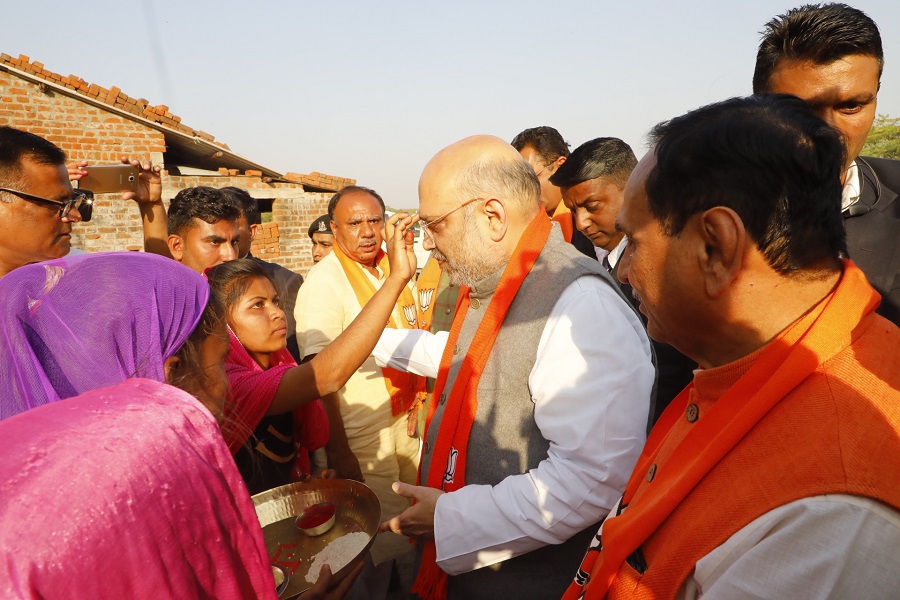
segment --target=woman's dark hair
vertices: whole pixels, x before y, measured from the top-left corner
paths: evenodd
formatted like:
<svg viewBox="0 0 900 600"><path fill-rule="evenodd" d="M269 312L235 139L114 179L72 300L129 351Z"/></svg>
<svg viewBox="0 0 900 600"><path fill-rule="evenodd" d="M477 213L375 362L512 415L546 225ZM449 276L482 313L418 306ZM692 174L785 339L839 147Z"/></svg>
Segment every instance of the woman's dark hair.
<svg viewBox="0 0 900 600"><path fill-rule="evenodd" d="M178 351L173 355L179 359L177 367L170 372L168 383L193 395L202 401L213 396L210 387L210 376L204 369L201 358L201 346L212 335L222 335L222 325L225 321L225 311L223 305L214 295L210 295L208 302L195 329ZM209 406L208 402L204 402L215 417L221 422L224 412L224 406Z"/></svg>
<svg viewBox="0 0 900 600"><path fill-rule="evenodd" d="M260 262L252 258L241 258L220 264L207 271L206 275L211 288L212 296L217 298L224 307L225 315L230 314L233 308L255 279L262 278L266 279L277 289L276 285Z"/></svg>

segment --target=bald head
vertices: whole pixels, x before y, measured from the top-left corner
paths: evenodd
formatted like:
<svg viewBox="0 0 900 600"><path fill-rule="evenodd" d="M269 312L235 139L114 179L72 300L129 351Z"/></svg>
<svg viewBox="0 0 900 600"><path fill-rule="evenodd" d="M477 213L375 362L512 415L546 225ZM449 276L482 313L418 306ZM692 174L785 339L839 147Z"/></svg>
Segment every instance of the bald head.
<svg viewBox="0 0 900 600"><path fill-rule="evenodd" d="M514 148L501 139L490 136L473 136L460 141L440 151L426 166L419 182L420 214L425 232L424 247L430 251L453 283L472 286L506 264L528 224L535 218L539 210L540 186L532 168Z"/></svg>
<svg viewBox="0 0 900 600"><path fill-rule="evenodd" d="M540 195L540 186L532 168L513 147L503 140L493 136L479 135L466 138L443 149L428 162L420 179L419 186L420 201L426 201L436 209L444 207L448 210L471 198L502 199L515 217L530 220L537 211Z"/></svg>

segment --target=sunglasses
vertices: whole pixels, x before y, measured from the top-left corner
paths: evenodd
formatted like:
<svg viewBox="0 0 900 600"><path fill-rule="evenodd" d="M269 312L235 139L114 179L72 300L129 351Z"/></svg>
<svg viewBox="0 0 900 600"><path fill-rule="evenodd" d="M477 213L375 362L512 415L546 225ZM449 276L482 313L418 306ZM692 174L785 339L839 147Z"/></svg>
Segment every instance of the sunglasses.
<svg viewBox="0 0 900 600"><path fill-rule="evenodd" d="M81 221L85 222L90 221L92 214L94 195L90 190L77 189L73 190L73 194L70 200L64 201L53 200L40 197L25 193L17 190L5 188L0 188L0 192L6 192L22 198L22 199L40 204L60 206L59 218L65 218L73 208L78 210L81 217Z"/></svg>

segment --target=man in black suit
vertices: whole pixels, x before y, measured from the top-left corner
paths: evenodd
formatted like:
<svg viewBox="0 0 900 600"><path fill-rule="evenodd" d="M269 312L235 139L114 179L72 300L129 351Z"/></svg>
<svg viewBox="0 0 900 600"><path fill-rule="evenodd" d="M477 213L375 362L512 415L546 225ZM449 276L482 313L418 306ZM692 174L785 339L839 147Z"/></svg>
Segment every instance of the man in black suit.
<svg viewBox="0 0 900 600"><path fill-rule="evenodd" d="M541 185L541 196L540 203L552 220L560 225L564 239L585 255L594 257L593 245L585 236L574 227L574 215L570 215L568 209L562 201L560 189L550 181L551 177L569 156L569 145L555 128L547 126L542 126L527 129L516 135L511 144L533 168Z"/></svg>
<svg viewBox="0 0 900 600"><path fill-rule="evenodd" d="M754 92L787 93L800 97L809 103L819 116L843 134L847 152L842 207L849 254L883 298L878 313L900 326L900 202L897 197L900 186L900 161L863 157L859 156L876 115L876 101L884 62L881 38L876 24L864 12L843 4L806 5L792 10L768 22L758 51L753 81Z"/></svg>
<svg viewBox="0 0 900 600"><path fill-rule="evenodd" d="M588 141L575 149L550 178L550 183L559 187L565 206L571 211L576 229L592 242L598 259L609 270L627 298L639 311L639 304L632 292L630 284L620 282L617 276L619 261L628 240L617 226L617 218L623 203L625 184L637 164L636 157L629 145L617 138L605 137ZM697 364L670 345L651 339L657 366L657 379L649 417L648 432L666 407L690 382ZM646 316L640 314L642 320L646 328Z"/></svg>

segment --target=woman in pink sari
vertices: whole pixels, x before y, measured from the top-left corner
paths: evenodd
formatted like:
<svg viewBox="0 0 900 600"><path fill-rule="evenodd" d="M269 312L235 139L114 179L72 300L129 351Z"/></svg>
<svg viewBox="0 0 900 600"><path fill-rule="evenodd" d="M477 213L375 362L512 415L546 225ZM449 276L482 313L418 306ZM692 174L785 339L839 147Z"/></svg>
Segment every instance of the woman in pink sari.
<svg viewBox="0 0 900 600"><path fill-rule="evenodd" d="M328 346L308 362L297 365L286 348L286 320L275 285L255 260L243 259L226 262L211 269L207 274L213 293L223 303L230 336L230 346L225 365L232 396L226 412L223 431L251 494L291 482L291 470L295 459L293 411L303 411L305 437L296 441L309 450L321 447L327 440L328 422L318 397L338 391L371 353L401 293L415 273L416 258L405 236L414 219L399 212L386 221L386 227L392 232L389 242L390 275L349 327Z"/></svg>
<svg viewBox="0 0 900 600"><path fill-rule="evenodd" d="M226 390L224 358L229 346L222 307L201 276L172 260L141 253L80 255L22 267L0 279L0 514L0 598L110 599L115 598L275 598L274 580L254 509L217 424L223 419ZM331 579L326 573L308 594L308 598L341 597L359 572L359 568L325 596ZM316 371L309 365L290 376L313 377L310 394L320 394L314 379L330 363L321 360Z"/></svg>

